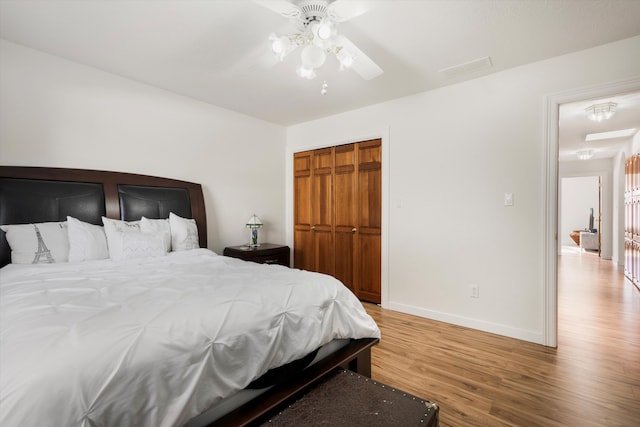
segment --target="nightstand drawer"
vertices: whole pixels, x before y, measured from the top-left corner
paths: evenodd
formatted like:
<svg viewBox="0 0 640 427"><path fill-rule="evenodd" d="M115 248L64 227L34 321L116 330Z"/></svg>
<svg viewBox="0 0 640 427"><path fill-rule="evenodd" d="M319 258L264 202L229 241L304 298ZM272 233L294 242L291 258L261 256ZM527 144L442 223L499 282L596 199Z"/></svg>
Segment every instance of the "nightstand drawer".
<svg viewBox="0 0 640 427"><path fill-rule="evenodd" d="M289 267L290 265L290 250L288 246L264 243L257 247L241 246L236 246L226 247L224 250L223 255L263 264L277 264Z"/></svg>

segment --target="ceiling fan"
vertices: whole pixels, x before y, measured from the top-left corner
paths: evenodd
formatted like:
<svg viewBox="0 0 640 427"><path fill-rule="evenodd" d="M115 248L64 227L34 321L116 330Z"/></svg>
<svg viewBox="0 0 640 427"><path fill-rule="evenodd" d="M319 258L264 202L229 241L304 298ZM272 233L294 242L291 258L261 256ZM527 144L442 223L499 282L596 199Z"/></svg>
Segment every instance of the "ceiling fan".
<svg viewBox="0 0 640 427"><path fill-rule="evenodd" d="M368 10L363 1L348 0L254 0L254 2L289 19L295 24L296 28L294 32L283 35L271 34L269 38L272 52L281 62L285 57L298 48L302 48L301 57L301 64L297 70L298 75L311 80L317 76L316 71L324 65L326 58L326 54L334 54L340 64L340 69L352 69L366 80L370 80L382 74L383 70L371 59L358 48L346 37L337 31L338 24L361 15ZM322 93L326 93L326 81Z"/></svg>

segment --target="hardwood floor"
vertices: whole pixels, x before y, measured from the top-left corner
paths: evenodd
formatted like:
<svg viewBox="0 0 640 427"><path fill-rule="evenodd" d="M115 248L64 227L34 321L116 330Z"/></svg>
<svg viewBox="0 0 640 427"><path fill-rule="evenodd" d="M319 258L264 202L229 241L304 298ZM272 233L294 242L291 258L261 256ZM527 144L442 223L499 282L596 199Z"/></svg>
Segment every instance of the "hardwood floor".
<svg viewBox="0 0 640 427"><path fill-rule="evenodd" d="M440 407L440 426L640 426L640 291L607 261L601 261L595 254L566 254L559 257L559 324L557 349L390 311L371 304L364 305L377 322L382 332L382 342L372 350L372 378L437 403Z"/></svg>

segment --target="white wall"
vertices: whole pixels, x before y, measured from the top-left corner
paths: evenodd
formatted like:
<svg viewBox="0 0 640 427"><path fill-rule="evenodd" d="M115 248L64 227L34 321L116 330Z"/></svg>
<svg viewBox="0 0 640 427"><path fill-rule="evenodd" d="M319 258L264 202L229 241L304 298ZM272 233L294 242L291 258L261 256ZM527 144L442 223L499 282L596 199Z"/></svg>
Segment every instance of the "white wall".
<svg viewBox="0 0 640 427"><path fill-rule="evenodd" d="M640 153L640 131L634 135L632 140L631 147L632 153Z"/></svg>
<svg viewBox="0 0 640 427"><path fill-rule="evenodd" d="M576 243L570 238L570 233L575 230L584 230L588 228L589 222L589 210L593 208L594 222L594 228L599 228L597 221L599 212L599 203L598 176L587 176L585 177L566 177L561 179L560 187L561 201L560 227L559 231L560 239L563 245L572 246L576 246Z"/></svg>
<svg viewBox="0 0 640 427"><path fill-rule="evenodd" d="M543 204L545 128L544 117L546 96L566 90L626 79L640 75L640 36L627 40L513 69L451 86L294 126L288 128L287 221L288 241L292 245L291 224L292 208L291 153L313 147L353 141L387 132L386 144L387 186L388 241L383 243L383 254L388 262L386 297L383 287L383 307L541 343L544 335L543 242ZM503 206L504 192L514 193L514 207ZM470 298L470 284L479 284L480 298Z"/></svg>
<svg viewBox="0 0 640 427"><path fill-rule="evenodd" d="M613 256L613 236L619 232L613 229L613 223L614 217L618 212L617 207L614 215L613 202L613 158L595 160L563 162L559 164L559 179L571 177L586 177L601 176L601 222L600 226L601 252L600 257L609 261ZM562 209L563 200L565 196L562 191L564 189L560 186L558 195L559 201L559 210ZM565 234L568 232L560 227L559 233ZM559 217L563 218L565 212L559 211ZM584 228L588 225L587 222L583 221L585 225L579 228Z"/></svg>
<svg viewBox="0 0 640 427"><path fill-rule="evenodd" d="M625 217L626 213L625 206L625 197L624 195L626 186L625 167L625 161L630 152L631 142L629 142L626 149L618 153L613 160L613 169L612 173L613 179L613 221L612 260L616 266L623 268L625 261Z"/></svg>
<svg viewBox="0 0 640 427"><path fill-rule="evenodd" d="M220 253L226 245L247 243L249 236L244 225L254 211L263 221L261 240L285 243L285 128L126 79L5 41L0 42L0 164L61 167L110 170L162 176L201 183L204 191L207 214L209 247Z"/></svg>

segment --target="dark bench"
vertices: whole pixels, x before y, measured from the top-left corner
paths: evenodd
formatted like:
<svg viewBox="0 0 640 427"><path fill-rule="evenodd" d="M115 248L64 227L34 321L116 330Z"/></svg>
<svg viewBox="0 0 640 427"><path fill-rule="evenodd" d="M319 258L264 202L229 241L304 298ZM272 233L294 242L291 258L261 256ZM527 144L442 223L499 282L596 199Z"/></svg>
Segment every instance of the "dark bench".
<svg viewBox="0 0 640 427"><path fill-rule="evenodd" d="M324 381L310 390L296 401L281 409L263 422L262 426L347 426L351 427L394 426L424 426L435 427L439 425L438 416L439 410L436 404L347 370L335 370Z"/></svg>

